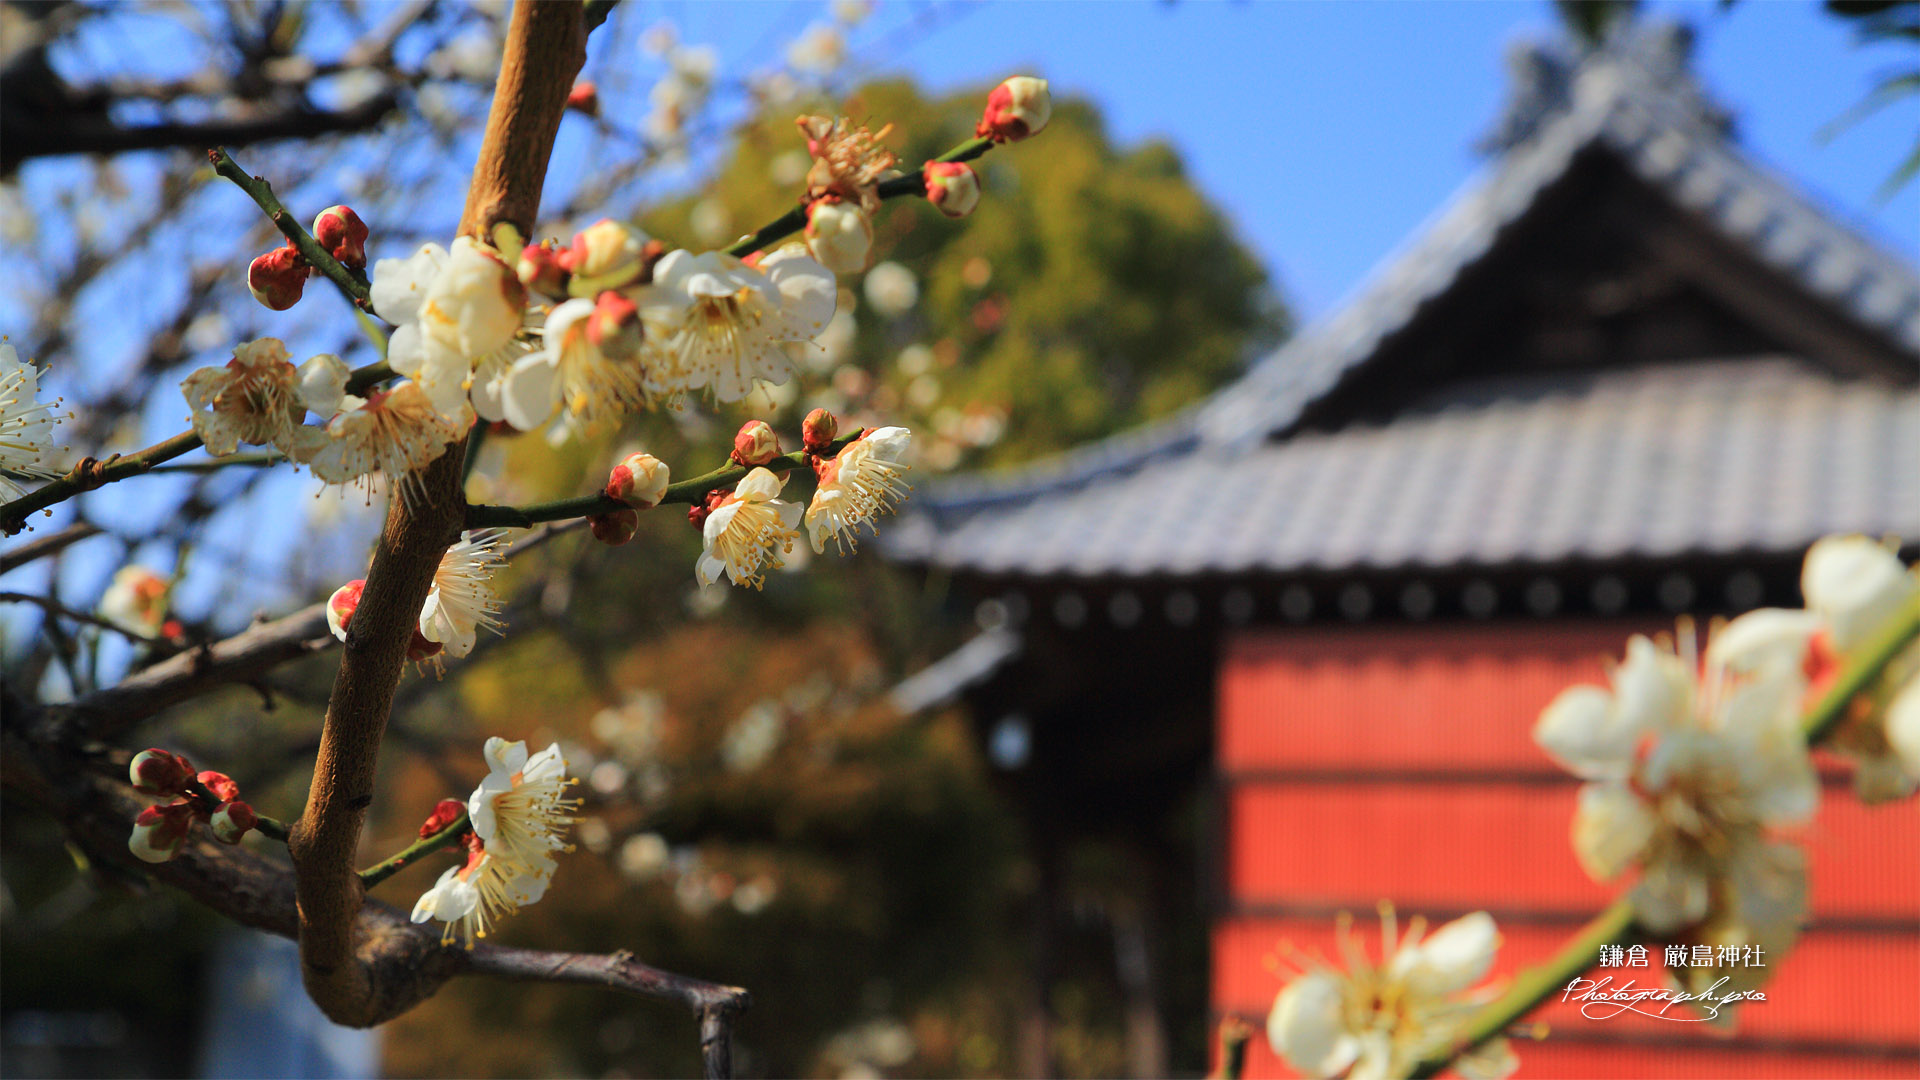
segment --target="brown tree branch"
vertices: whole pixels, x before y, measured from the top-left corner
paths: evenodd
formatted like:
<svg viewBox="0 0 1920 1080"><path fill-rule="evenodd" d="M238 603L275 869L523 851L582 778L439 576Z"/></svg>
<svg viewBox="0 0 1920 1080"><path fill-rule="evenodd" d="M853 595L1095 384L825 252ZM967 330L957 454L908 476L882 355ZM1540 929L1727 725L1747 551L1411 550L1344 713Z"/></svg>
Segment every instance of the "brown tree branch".
<svg viewBox="0 0 1920 1080"><path fill-rule="evenodd" d="M326 714L307 805L288 842L295 869L303 979L310 996L336 1022L363 1027L390 1017L393 998L365 954L367 943L360 934L364 887L353 865L362 825L372 797L379 747L411 637L440 557L459 534L465 509L459 483L463 446L456 444L421 473L421 498L393 500L351 627ZM504 46L502 68L462 220L461 233L491 240L495 225L509 222L527 236L537 213L546 167L572 82L584 61L585 29L579 4L520 1L515 5Z"/></svg>
<svg viewBox="0 0 1920 1080"><path fill-rule="evenodd" d="M0 554L0 575L41 558L55 554L73 544L100 534L104 531L100 526L84 521L76 522L57 532L33 539Z"/></svg>

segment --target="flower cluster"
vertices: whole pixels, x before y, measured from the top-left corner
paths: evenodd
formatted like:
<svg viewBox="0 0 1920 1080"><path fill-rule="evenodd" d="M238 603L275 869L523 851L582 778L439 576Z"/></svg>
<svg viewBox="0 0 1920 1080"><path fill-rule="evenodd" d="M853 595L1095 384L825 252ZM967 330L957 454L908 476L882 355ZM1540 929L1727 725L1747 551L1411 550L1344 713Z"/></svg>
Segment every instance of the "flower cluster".
<svg viewBox="0 0 1920 1080"><path fill-rule="evenodd" d="M566 776L566 762L557 744L530 756L524 743L493 737L485 743L484 756L490 771L465 804L473 831L464 839L468 856L464 864L449 868L417 902L410 917L416 924L433 918L445 923L443 943L460 937L470 949L476 938L486 937L495 921L543 897L556 866L555 854L569 849L564 834L574 822L578 801L564 797L566 787L575 782ZM429 835L443 815L438 809L421 834ZM439 828L454 819L447 815Z"/></svg>
<svg viewBox="0 0 1920 1080"><path fill-rule="evenodd" d="M1279 993L1267 1019L1266 1033L1273 1050L1306 1076L1380 1079L1410 1075L1417 1063L1457 1041L1463 1021L1488 995L1467 993L1489 971L1501 940L1491 916L1481 911L1453 920L1423 940L1425 921L1416 917L1401 938L1392 906L1382 904L1382 959L1376 965L1354 938L1351 916L1341 914L1338 930L1345 971L1317 957ZM1453 1063L1460 1075L1479 1080L1497 1080L1512 1073L1519 1063L1505 1039L1495 1037Z"/></svg>
<svg viewBox="0 0 1920 1080"><path fill-rule="evenodd" d="M1844 664L1858 660L1889 621L1920 599L1920 577L1885 546L1858 535L1829 537L1814 544L1805 559L1801 584L1808 617L1804 664L1811 680L1810 697L1823 696ZM1876 682L1854 698L1828 746L1855 763L1855 792L1865 802L1881 802L1910 796L1920 785L1920 644L1911 644L1888 664Z"/></svg>
<svg viewBox="0 0 1920 1080"><path fill-rule="evenodd" d="M410 641L406 658L417 663L430 660L437 665L441 654L464 659L476 645L479 628L502 634L504 626L497 617L502 603L490 580L504 562L499 549L505 534L497 532L468 532L443 554ZM365 579L355 579L336 590L327 603L327 620L334 636L344 642L366 586Z"/></svg>
<svg viewBox="0 0 1920 1080"><path fill-rule="evenodd" d="M128 845L134 856L152 864L169 861L181 852L194 820L205 822L218 842L235 845L259 825L259 819L249 804L241 800L239 785L226 775L211 770L196 773L186 758L153 747L135 756L129 764L129 779L136 790L149 795L168 797L170 801L146 807L136 818Z"/></svg>

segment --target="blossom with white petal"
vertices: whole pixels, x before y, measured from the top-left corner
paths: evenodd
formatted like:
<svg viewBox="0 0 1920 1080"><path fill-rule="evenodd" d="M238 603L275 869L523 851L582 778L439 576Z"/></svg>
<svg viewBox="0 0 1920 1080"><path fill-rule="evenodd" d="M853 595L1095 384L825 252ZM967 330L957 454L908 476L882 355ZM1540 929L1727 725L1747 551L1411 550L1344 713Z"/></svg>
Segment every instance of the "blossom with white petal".
<svg viewBox="0 0 1920 1080"><path fill-rule="evenodd" d="M897 155L882 143L892 129L890 125L884 126L876 133L845 118L808 115L797 118L796 123L806 138L808 152L812 159L805 175L808 202L831 196L856 204L868 214L877 212L880 202L877 186L884 180L899 175Z"/></svg>
<svg viewBox="0 0 1920 1080"><path fill-rule="evenodd" d="M568 850L564 833L574 821L578 800L564 798L566 788L574 782L566 776L567 764L557 743L530 757L524 741L509 742L493 736L485 744L484 753L490 772L468 799L468 812L475 834L490 854L518 867L525 873L546 877L553 873L555 852Z"/></svg>
<svg viewBox="0 0 1920 1080"><path fill-rule="evenodd" d="M53 428L60 418L52 412L59 402L41 403L36 400L38 371L32 364L20 361L12 344L0 340L0 498L9 501L21 497L26 491L21 482L50 481L64 472L52 464L56 448L52 443Z"/></svg>
<svg viewBox="0 0 1920 1080"><path fill-rule="evenodd" d="M818 486L804 517L814 552L824 554L827 538L835 539L843 553L854 550L856 532L862 524L875 531L874 518L892 511L907 495L911 488L900 476L911 467L905 463L912 433L904 427L887 427L869 430L841 450L833 459L818 466Z"/></svg>
<svg viewBox="0 0 1920 1080"><path fill-rule="evenodd" d="M822 23L813 23L788 47L787 58L789 67L798 72L819 76L829 75L841 65L846 55L845 36L839 27Z"/></svg>
<svg viewBox="0 0 1920 1080"><path fill-rule="evenodd" d="M166 579L145 566L130 565L119 568L101 599L97 613L103 620L138 634L150 637L158 633L165 622L171 585Z"/></svg>
<svg viewBox="0 0 1920 1080"><path fill-rule="evenodd" d="M333 417L325 427L325 441L295 457L305 461L319 478L330 483L351 483L377 472L401 483L403 495L413 489L407 479L443 454L448 444L462 436L463 431L435 408L417 384L406 381L390 391L371 391L364 399L348 395L343 401L344 410Z"/></svg>
<svg viewBox="0 0 1920 1080"><path fill-rule="evenodd" d="M267 337L238 345L226 366L197 369L180 384L183 395L193 410L191 422L210 455L223 456L235 452L239 443L274 446L292 455L317 443L318 432L301 425L310 405L323 415L331 415L343 393L348 370L336 357L317 356L296 370L282 341Z"/></svg>
<svg viewBox="0 0 1920 1080"><path fill-rule="evenodd" d="M505 562L498 549L506 534L499 532L468 533L444 553L418 620L419 631L427 640L444 644L447 656L458 658L468 656L475 644L479 627L501 634L503 625L496 617L503 603L491 584L491 577Z"/></svg>
<svg viewBox="0 0 1920 1080"><path fill-rule="evenodd" d="M1488 972L1502 939L1489 915L1479 911L1450 922L1423 941L1424 920L1416 918L1402 939L1391 906L1381 905L1383 949L1381 963L1375 964L1353 937L1352 919L1343 913L1338 924L1344 971L1318 959L1280 992L1267 1019L1266 1032L1271 1047L1299 1072L1318 1077L1386 1078L1407 1076L1424 1057L1447 1048L1459 1035L1462 1023L1486 995L1465 993ZM1504 1039L1495 1038L1456 1060L1453 1067L1463 1076L1493 1080L1511 1074L1519 1063Z"/></svg>
<svg viewBox="0 0 1920 1080"><path fill-rule="evenodd" d="M637 309L617 292L604 292L598 300L572 299L557 306L546 320L543 349L515 361L500 384L501 411L507 421L520 430L535 430L561 408L563 421L575 434L590 431L604 421L645 407L657 383L647 364L652 357L640 344L640 317Z"/></svg>
<svg viewBox="0 0 1920 1080"><path fill-rule="evenodd" d="M856 204L827 197L810 203L807 209L807 224L804 232L808 250L821 265L836 273L858 273L866 268L873 239L873 230L870 215Z"/></svg>
<svg viewBox="0 0 1920 1080"><path fill-rule="evenodd" d="M755 468L712 509L703 526L704 552L696 564L696 578L703 587L713 584L723 574L734 584L762 587L766 570L784 566L779 554L790 553L802 512L800 505L777 500L785 479L764 468Z"/></svg>
<svg viewBox="0 0 1920 1080"><path fill-rule="evenodd" d="M377 312L397 326L389 341L387 361L394 371L415 381L442 414L459 422L468 422L467 395L476 365L512 347L523 325L527 295L514 266L492 248L469 237L456 238L450 251L428 242L407 260L383 259L375 264L370 296Z"/></svg>
<svg viewBox="0 0 1920 1080"><path fill-rule="evenodd" d="M1792 642L1809 632L1805 622L1758 611L1735 620L1715 633L1698 676L1692 655L1637 635L1629 641L1626 658L1612 673L1612 691L1590 686L1572 686L1547 706L1533 732L1544 751L1588 782L1579 794L1572 832L1575 855L1593 878L1607 881L1637 866L1640 879L1630 894L1639 923L1658 935L1710 929L1784 952L1796 937L1805 901L1805 857L1795 845L1771 838L1769 830L1806 823L1817 808L1820 788L1798 723L1806 682Z"/></svg>
<svg viewBox="0 0 1920 1080"><path fill-rule="evenodd" d="M443 945L461 937L467 949L472 947L476 938L484 938L497 920L543 898L551 875L531 872L526 867L495 856L477 844L464 865L448 868L416 903L410 918L417 924L435 918L447 924L443 931Z"/></svg>
<svg viewBox="0 0 1920 1080"><path fill-rule="evenodd" d="M757 379L780 384L790 376L794 359L825 329L838 301L833 275L794 244L768 255L756 268L720 251L696 255L680 249L668 254L655 266L653 285L637 292L651 348L660 354L661 370L680 374L685 390L707 389L721 402L739 401L752 392Z"/></svg>

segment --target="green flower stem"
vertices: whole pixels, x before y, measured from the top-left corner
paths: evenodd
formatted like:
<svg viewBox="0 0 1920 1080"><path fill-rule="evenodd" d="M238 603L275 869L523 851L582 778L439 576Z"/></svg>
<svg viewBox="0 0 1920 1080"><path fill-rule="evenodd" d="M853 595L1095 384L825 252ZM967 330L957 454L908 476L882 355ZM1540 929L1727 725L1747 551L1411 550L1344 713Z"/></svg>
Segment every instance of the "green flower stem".
<svg viewBox="0 0 1920 1080"><path fill-rule="evenodd" d="M201 474L214 472L226 467L269 466L290 460L285 454L277 451L236 454L211 459L207 461L155 466L147 471L153 473L182 473Z"/></svg>
<svg viewBox="0 0 1920 1080"><path fill-rule="evenodd" d="M1803 719L1802 728L1809 745L1816 745L1825 739L1843 718L1855 697L1878 680L1886 667L1920 635L1920 595L1915 595L1889 622L1862 652L1856 662L1845 667L1829 690Z"/></svg>
<svg viewBox="0 0 1920 1080"><path fill-rule="evenodd" d="M807 221L805 204L791 210L754 233L725 249L728 255L743 257L803 229ZM875 190L882 199L924 194L924 175L921 169L883 182ZM956 146L935 159L940 162L964 162L979 157L994 146L990 138L976 137Z"/></svg>
<svg viewBox="0 0 1920 1080"><path fill-rule="evenodd" d="M256 810L256 828L261 834L284 844L288 840L289 828L284 822L259 814ZM186 786L186 791L201 804L201 809L209 815L221 804L221 800L209 789L194 778Z"/></svg>
<svg viewBox="0 0 1920 1080"><path fill-rule="evenodd" d="M491 505L469 505L465 525L469 529L492 527L530 528L537 523L610 513L632 507L601 493L522 507ZM694 503L711 490L738 483L752 468L729 464L705 474L669 485L660 503ZM762 467L783 474L809 464L809 454L795 452L777 457ZM864 428L835 441L824 456L831 457L860 437Z"/></svg>
<svg viewBox="0 0 1920 1080"><path fill-rule="evenodd" d="M0 505L0 531L10 536L20 531L30 515L79 494L128 477L144 474L159 464L199 448L202 444L198 435L189 430L130 455L111 455L103 461L85 457L67 474L19 498Z"/></svg>
<svg viewBox="0 0 1920 1080"><path fill-rule="evenodd" d="M1410 1075L1416 1078L1434 1077L1458 1058L1507 1031L1511 1025L1597 963L1601 949L1606 945L1628 943L1633 937L1633 906L1624 898L1603 911L1571 938L1553 958L1519 974L1505 993L1475 1014L1467 1023L1459 1040L1446 1050L1420 1062Z"/></svg>
<svg viewBox="0 0 1920 1080"><path fill-rule="evenodd" d="M279 230L296 248L304 259L337 286L350 302L363 311L372 311L369 284L363 272L350 269L339 262L310 235L276 197L267 181L249 174L222 148L208 150L209 160L218 174L232 181L250 196Z"/></svg>
<svg viewBox="0 0 1920 1080"><path fill-rule="evenodd" d="M1597 962L1601 947L1611 944L1629 944L1635 936L1631 903L1623 898L1596 917L1551 960L1520 975L1506 993L1480 1010L1466 1025L1460 1040L1443 1053L1422 1061L1412 1076L1431 1077L1468 1052L1501 1033ZM1810 747L1829 736L1857 695L1872 685L1896 657L1920 635L1920 597L1914 597L1846 668L1826 694L1803 716L1801 726Z"/></svg>
<svg viewBox="0 0 1920 1080"><path fill-rule="evenodd" d="M370 889L426 855L451 845L472 828L467 814L462 813L456 820L438 832L417 841L395 855L367 869L358 872L364 887Z"/></svg>

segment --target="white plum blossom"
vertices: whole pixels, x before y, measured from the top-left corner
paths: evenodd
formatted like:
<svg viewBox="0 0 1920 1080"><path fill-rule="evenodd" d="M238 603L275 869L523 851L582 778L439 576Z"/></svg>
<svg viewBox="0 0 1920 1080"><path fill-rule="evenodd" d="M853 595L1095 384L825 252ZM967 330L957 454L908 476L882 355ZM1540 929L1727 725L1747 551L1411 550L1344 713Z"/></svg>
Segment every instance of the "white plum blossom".
<svg viewBox="0 0 1920 1080"><path fill-rule="evenodd" d="M449 657L460 658L467 656L475 645L479 627L501 634L503 623L496 617L502 604L490 581L504 561L499 549L504 532L467 533L444 553L418 620L419 633L429 641L443 644Z"/></svg>
<svg viewBox="0 0 1920 1080"><path fill-rule="evenodd" d="M193 410L191 423L211 456L234 454L238 444L272 445L297 458L324 442L323 432L302 425L309 408L323 416L332 416L344 394L347 370L337 357L318 355L296 369L282 341L269 337L239 344L226 366L197 369L181 383L182 394Z"/></svg>
<svg viewBox="0 0 1920 1080"><path fill-rule="evenodd" d="M387 362L394 371L416 381L439 412L458 423L470 421L467 396L476 367L509 352L522 328L527 295L513 267L494 250L470 237L456 238L450 251L430 242L406 259L382 259L375 264L370 296L377 312L397 327L389 340Z"/></svg>
<svg viewBox="0 0 1920 1080"><path fill-rule="evenodd" d="M100 618L133 633L150 637L159 632L166 618L170 585L166 579L147 567L136 565L120 567L97 607Z"/></svg>
<svg viewBox="0 0 1920 1080"><path fill-rule="evenodd" d="M820 334L834 314L838 296L833 275L794 244L768 255L756 268L720 251L696 255L680 249L668 254L655 266L653 284L638 294L651 348L661 350L664 370L682 374L686 390L707 389L720 402L739 401L752 392L757 379L780 384L790 376L793 360Z"/></svg>
<svg viewBox="0 0 1920 1080"><path fill-rule="evenodd" d="M1809 613L1817 628L1806 663L1815 676L1814 694L1822 693L1844 663L1855 661L1902 610L1920 598L1920 579L1887 547L1861 535L1824 537L1809 549L1803 568L1802 589ZM1854 761L1856 794L1865 802L1880 802L1907 797L1920 783L1920 644L1911 644L1887 664L1878 680L1856 697L1829 741L1830 748Z"/></svg>
<svg viewBox="0 0 1920 1080"><path fill-rule="evenodd" d="M468 799L468 811L475 834L489 854L515 866L519 872L547 878L554 869L554 853L569 849L564 838L579 800L564 798L566 788L574 782L566 775L567 763L557 743L530 757L524 741L509 742L493 736L485 744L484 753L490 772Z"/></svg>
<svg viewBox="0 0 1920 1080"><path fill-rule="evenodd" d="M458 937L471 949L476 938L486 938L492 925L501 918L543 898L551 875L531 872L528 868L495 856L483 849L471 851L466 864L448 868L417 902L410 916L415 924L435 918L445 923L442 944L451 943Z"/></svg>
<svg viewBox="0 0 1920 1080"><path fill-rule="evenodd" d="M432 405L417 383L405 382L388 391L370 391L365 399L349 395L342 400L343 409L325 427L326 440L307 453L306 462L320 479L337 484L352 483L377 473L399 482L404 496L413 492L417 486L408 482L417 470L436 460L463 431Z"/></svg>
<svg viewBox="0 0 1920 1080"><path fill-rule="evenodd" d="M1425 921L1415 917L1404 939L1399 937L1392 907L1382 904L1382 958L1377 966L1353 937L1352 919L1343 913L1338 924L1344 971L1318 959L1279 993L1267 1019L1266 1035L1273 1050L1306 1076L1376 1080L1408 1076L1424 1057L1446 1049L1458 1037L1462 1022L1482 1001L1483 996L1465 993L1487 974L1502 939L1487 912L1476 912L1450 922L1422 941ZM1495 1038L1456 1060L1453 1067L1464 1077L1492 1080L1510 1075L1519 1063L1505 1039Z"/></svg>
<svg viewBox="0 0 1920 1080"><path fill-rule="evenodd" d="M54 465L53 429L60 418L52 410L59 404L37 402L38 370L30 363L20 361L12 344L0 340L0 500L10 501L25 495L26 489L22 483L52 480L64 472Z"/></svg>
<svg viewBox="0 0 1920 1080"><path fill-rule="evenodd" d="M1770 837L1769 830L1805 824L1818 806L1818 783L1798 722L1806 684L1800 660L1808 627L1804 621L1762 611L1743 616L1720 629L1710 642L1703 670L1697 674L1688 633L1685 652L1638 635L1629 641L1625 660L1613 670L1611 690L1583 684L1564 691L1543 711L1534 730L1535 740L1550 756L1584 779L1572 828L1574 852L1591 877L1605 881L1637 867L1640 878L1630 894L1637 920L1654 934L1712 936L1721 944L1753 944L1783 954L1796 938L1806 899L1805 857L1797 846ZM1765 969L1737 969L1762 978Z"/></svg>
<svg viewBox="0 0 1920 1080"><path fill-rule="evenodd" d="M902 426L871 429L841 450L832 460L819 465L817 490L804 516L814 552L824 554L827 540L832 537L843 553L854 550L856 532L862 524L875 531L874 518L893 511L899 502L905 499L911 487L900 476L911 467L905 464L912 433Z"/></svg>
<svg viewBox="0 0 1920 1080"><path fill-rule="evenodd" d="M710 513L703 526L704 551L696 564L696 578L703 587L713 584L724 574L734 585L762 586L766 570L784 565L779 555L791 551L803 509L797 504L777 500L785 479L764 468L754 468Z"/></svg>
<svg viewBox="0 0 1920 1080"><path fill-rule="evenodd" d="M500 383L500 410L504 419L520 430L536 430L564 405L561 418L571 432L589 432L604 420L643 408L656 390L671 393L676 387L655 381L637 334L640 321L630 303L616 293L604 293L601 302L576 298L559 304L546 319L543 349L516 360ZM632 316L630 334L607 328L619 320L613 309L622 308Z"/></svg>
<svg viewBox="0 0 1920 1080"><path fill-rule="evenodd" d="M844 34L839 27L824 23L813 23L787 49L788 66L796 72L817 76L831 75L844 61L846 56L846 42Z"/></svg>

